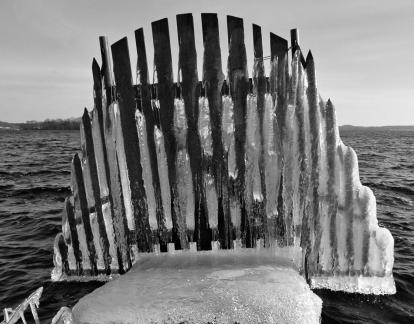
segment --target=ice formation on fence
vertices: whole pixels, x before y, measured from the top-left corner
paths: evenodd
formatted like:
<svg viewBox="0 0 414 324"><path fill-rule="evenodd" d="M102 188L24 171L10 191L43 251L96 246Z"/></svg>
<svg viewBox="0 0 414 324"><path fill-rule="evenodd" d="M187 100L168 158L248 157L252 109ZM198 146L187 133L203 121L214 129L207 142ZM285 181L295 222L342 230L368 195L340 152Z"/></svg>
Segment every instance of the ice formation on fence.
<svg viewBox="0 0 414 324"><path fill-rule="evenodd" d="M229 51L226 82L222 72L217 15L202 14L202 24L204 47L203 81L198 83L193 21L191 15L178 15L179 62L182 79L178 85L173 83L170 43L167 18L152 23L157 84L149 84L143 29L135 31L138 59L137 72L141 84L133 86L127 40L122 39L111 46L113 61L106 40L101 36L102 69L94 59L93 66L95 107L91 113L85 110L81 128L81 152L72 159L72 195L66 199L62 223L62 233L56 237L53 278L59 280L84 276L101 276L126 272L139 258L140 253L160 253L176 250L211 250L219 249L293 247L292 256L312 287L366 293L395 293L395 287L392 275L393 259L393 238L388 230L378 226L375 198L371 190L360 183L356 153L340 140L333 103L323 100L317 89L314 60L310 52L305 60L298 45L296 31L292 31L292 57L289 70L288 42L275 34L270 34L271 69L269 78L265 77L261 31L259 26L252 25L255 54L254 70L249 83L244 42L243 19L227 16Z"/></svg>

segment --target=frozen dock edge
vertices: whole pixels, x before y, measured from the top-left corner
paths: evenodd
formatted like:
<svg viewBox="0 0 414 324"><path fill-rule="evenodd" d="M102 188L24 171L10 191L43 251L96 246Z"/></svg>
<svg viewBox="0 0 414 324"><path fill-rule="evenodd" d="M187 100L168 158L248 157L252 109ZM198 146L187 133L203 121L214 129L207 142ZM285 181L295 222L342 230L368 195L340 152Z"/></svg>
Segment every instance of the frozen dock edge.
<svg viewBox="0 0 414 324"><path fill-rule="evenodd" d="M73 315L76 323L149 323L179 322L198 323L205 323L209 322L222 323L236 322L245 323L272 322L283 323L319 323L323 301L313 293L288 257L275 257L274 252L243 249L234 251L208 251L204 252L155 255L151 254L143 255L128 273L104 285L81 299L73 308Z"/></svg>

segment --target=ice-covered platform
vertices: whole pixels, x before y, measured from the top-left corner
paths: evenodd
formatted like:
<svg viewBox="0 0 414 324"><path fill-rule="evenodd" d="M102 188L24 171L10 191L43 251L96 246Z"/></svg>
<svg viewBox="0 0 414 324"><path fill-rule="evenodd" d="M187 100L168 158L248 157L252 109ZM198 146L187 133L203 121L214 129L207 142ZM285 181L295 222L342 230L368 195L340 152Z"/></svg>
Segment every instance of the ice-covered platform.
<svg viewBox="0 0 414 324"><path fill-rule="evenodd" d="M147 253L141 257L128 273L110 282L81 299L72 310L77 323L233 323L320 323L322 300L312 292L289 258L275 256L274 251L266 250L244 249L228 251L179 252L175 254L165 253L157 255Z"/></svg>

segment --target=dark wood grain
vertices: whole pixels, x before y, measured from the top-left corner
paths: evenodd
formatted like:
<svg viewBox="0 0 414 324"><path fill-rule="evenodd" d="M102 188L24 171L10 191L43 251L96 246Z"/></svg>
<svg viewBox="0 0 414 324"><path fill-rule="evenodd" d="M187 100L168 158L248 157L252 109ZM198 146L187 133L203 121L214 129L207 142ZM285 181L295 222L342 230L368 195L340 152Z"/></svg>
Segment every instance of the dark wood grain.
<svg viewBox="0 0 414 324"><path fill-rule="evenodd" d="M231 220L230 215L228 170L227 163L227 156L224 151L222 140L222 97L221 92L223 87L224 75L222 71L222 67L218 20L217 14L201 14L202 22L203 42L204 46L203 63L203 81L205 93L209 103L213 151L213 175L215 179L217 193L219 201L218 206L218 225L220 245L222 249L230 249L233 245L233 237Z"/></svg>
<svg viewBox="0 0 414 324"><path fill-rule="evenodd" d="M173 225L173 238L176 249L186 248L188 244L185 229L180 226L182 223L181 217L185 217L181 213L179 204L177 200L178 194L176 175L176 156L177 150L173 127L174 109L174 96L175 96L172 71L172 63L168 22L167 18L152 22L152 28L154 48L154 62L156 70L158 82L157 88L160 107L160 119L161 129L163 133L168 166L168 172L171 194L171 209Z"/></svg>
<svg viewBox="0 0 414 324"><path fill-rule="evenodd" d="M246 247L253 247L255 243L250 222L247 215L244 196L245 184L245 152L247 97L249 84L248 79L246 51L244 41L244 34L243 19L231 16L227 16L228 40L229 48L228 67L230 90L230 94L234 103L235 143L237 174L235 186L235 193L240 201L241 209L241 228L242 244Z"/></svg>
<svg viewBox="0 0 414 324"><path fill-rule="evenodd" d="M261 27L254 24L253 29L254 57L255 63L254 62L255 74L253 77L254 93L257 97L257 108L259 119L260 147L259 164L259 168L261 184L261 189L263 197L263 201L258 203L257 210L259 211L259 215L257 215L260 226L256 231L258 232L260 238L264 238L265 245L269 246L269 240L267 228L267 217L265 212L265 208L267 199L266 195L265 164L264 139L264 111L266 87L266 79L263 60L263 51Z"/></svg>
<svg viewBox="0 0 414 324"><path fill-rule="evenodd" d="M199 110L199 98L200 90L198 82L197 63L197 56L195 44L193 16L190 14L177 15L177 25L179 49L179 68L182 74L181 87L181 94L184 101L188 128L187 131L187 148L189 156L194 191L195 209L195 225L194 238L197 243L198 249L208 249L211 244L210 231L208 220L208 213L205 192L203 188L203 159L198 126Z"/></svg>
<svg viewBox="0 0 414 324"><path fill-rule="evenodd" d="M121 184L115 144L110 112L113 108L110 104L113 100L107 96L111 96L111 91L114 85L111 57L107 38L103 36L99 37L100 42L102 59L101 76L103 80L102 84L105 90L102 94L102 122L101 129L104 134L104 145L106 153L108 170L107 171L107 179L110 192L111 202L111 208L113 211L113 221L115 238L117 249L119 268L119 272L122 273L128 269L131 265L129 250L128 231L125 208Z"/></svg>
<svg viewBox="0 0 414 324"><path fill-rule="evenodd" d="M105 227L104 219L103 217L101 200L99 183L97 166L95 156L95 151L93 142L92 131L92 127L90 117L87 109L85 107L84 113L82 117L82 128L84 133L85 139L85 150L83 158L85 159L88 164L90 172L90 179L92 187L92 192L93 194L95 211L97 216L97 221L98 221L101 246L104 260L106 274L110 274L111 257L109 253L109 243Z"/></svg>
<svg viewBox="0 0 414 324"><path fill-rule="evenodd" d="M74 207L72 202L73 200L73 196L72 196L65 198L64 214L66 215L70 230L71 245L72 245L74 255L76 262L76 270L78 276L82 273L82 255L79 247L79 243L76 225L76 221L74 213Z"/></svg>
<svg viewBox="0 0 414 324"><path fill-rule="evenodd" d="M93 234L91 228L89 217L89 210L86 195L83 176L82 171L81 162L78 154L76 153L73 158L72 163L72 191L74 199L74 208L80 212L81 218L82 219L76 220L77 226L81 222L84 228L87 247L89 253L89 257L91 269L90 268L91 275L97 275L98 273L96 261L96 251L93 238Z"/></svg>
<svg viewBox="0 0 414 324"><path fill-rule="evenodd" d="M134 216L137 245L140 252L152 252L153 248L151 231L148 218L148 209L145 190L143 186L141 161L138 139L138 135L135 120L135 115L136 105L132 80L131 67L127 39L123 38L111 46L113 58L115 80L117 92L117 97L120 113L126 160L128 171L132 207Z"/></svg>
<svg viewBox="0 0 414 324"><path fill-rule="evenodd" d="M154 138L154 126L157 125L151 102L151 87L149 83L149 78L145 42L143 29L141 28L135 31L135 35L137 54L137 71L140 82L141 106L145 119L146 123L147 137L147 141L150 160L154 192L156 201L156 214L158 225L158 235L161 251L167 251L168 235L166 232L163 206L161 193L159 173L158 173L156 148Z"/></svg>

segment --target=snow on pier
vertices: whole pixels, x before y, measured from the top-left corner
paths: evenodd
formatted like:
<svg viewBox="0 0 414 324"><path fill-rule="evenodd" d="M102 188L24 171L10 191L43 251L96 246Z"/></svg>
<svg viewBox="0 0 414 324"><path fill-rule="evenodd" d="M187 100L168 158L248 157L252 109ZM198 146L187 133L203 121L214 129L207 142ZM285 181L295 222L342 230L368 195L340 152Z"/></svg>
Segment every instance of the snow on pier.
<svg viewBox="0 0 414 324"><path fill-rule="evenodd" d="M143 255L127 274L102 286L81 299L73 308L73 320L77 323L283 323L287 324L306 323L320 323L322 300L310 290L303 277L301 277L288 259L275 256L274 251L268 250L241 249L233 250L186 252L176 254L164 253L158 255L150 254Z"/></svg>

